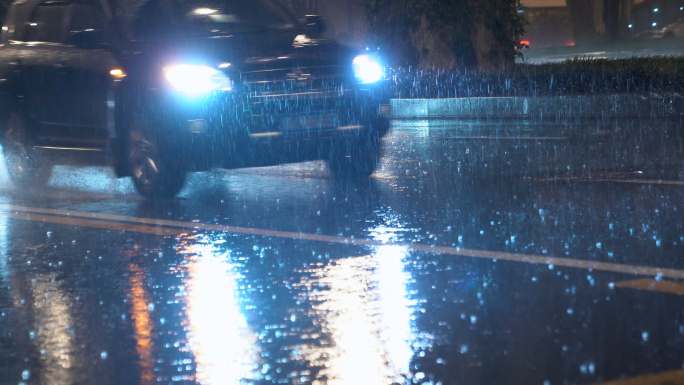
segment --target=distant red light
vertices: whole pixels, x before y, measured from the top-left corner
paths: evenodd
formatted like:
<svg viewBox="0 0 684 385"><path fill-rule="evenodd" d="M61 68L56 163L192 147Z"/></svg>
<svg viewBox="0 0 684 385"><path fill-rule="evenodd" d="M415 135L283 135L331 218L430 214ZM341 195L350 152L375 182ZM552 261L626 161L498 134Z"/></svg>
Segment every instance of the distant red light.
<svg viewBox="0 0 684 385"><path fill-rule="evenodd" d="M522 41L520 41L520 44L528 46L530 45L530 42L526 40Z"/></svg>
<svg viewBox="0 0 684 385"><path fill-rule="evenodd" d="M566 46L574 46L575 44L575 42L571 41L567 43Z"/></svg>

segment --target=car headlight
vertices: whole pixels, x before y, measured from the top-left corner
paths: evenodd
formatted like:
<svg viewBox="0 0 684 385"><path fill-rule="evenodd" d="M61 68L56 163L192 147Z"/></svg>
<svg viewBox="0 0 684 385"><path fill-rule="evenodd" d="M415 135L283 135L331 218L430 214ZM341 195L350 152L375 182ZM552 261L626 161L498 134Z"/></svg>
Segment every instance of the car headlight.
<svg viewBox="0 0 684 385"><path fill-rule="evenodd" d="M378 61L367 54L356 56L353 61L353 66L354 74L358 81L363 84L368 84L380 81L384 76L384 72L382 67Z"/></svg>
<svg viewBox="0 0 684 385"><path fill-rule="evenodd" d="M188 94L194 95L206 93L213 91L229 91L233 88L230 80L225 73L211 67L200 65L181 64L168 66L164 68L164 74L166 79L175 90Z"/></svg>

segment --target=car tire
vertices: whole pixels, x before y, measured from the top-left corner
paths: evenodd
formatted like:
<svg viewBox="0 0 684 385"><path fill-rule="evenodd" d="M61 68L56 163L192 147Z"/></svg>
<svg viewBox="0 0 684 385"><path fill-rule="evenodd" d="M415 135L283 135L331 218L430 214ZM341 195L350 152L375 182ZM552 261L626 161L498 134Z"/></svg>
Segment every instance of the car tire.
<svg viewBox="0 0 684 385"><path fill-rule="evenodd" d="M352 148L347 148L346 151L338 151L334 148L328 163L328 170L336 177L342 179L355 179L368 178L376 169L379 163L381 152L380 138L372 137L368 141L356 146Z"/></svg>
<svg viewBox="0 0 684 385"><path fill-rule="evenodd" d="M183 187L186 177L186 173L178 159L178 154L168 142L161 141L153 128L153 123L142 114L137 114L132 121L128 131L127 162L136 189L140 195L147 199L153 200L162 199L170 199L176 196Z"/></svg>
<svg viewBox="0 0 684 385"><path fill-rule="evenodd" d="M5 118L5 128L2 138L2 144L7 170L10 178L15 185L39 187L46 185L50 177L51 171L51 166L44 164L35 152L26 119L16 112L9 112Z"/></svg>

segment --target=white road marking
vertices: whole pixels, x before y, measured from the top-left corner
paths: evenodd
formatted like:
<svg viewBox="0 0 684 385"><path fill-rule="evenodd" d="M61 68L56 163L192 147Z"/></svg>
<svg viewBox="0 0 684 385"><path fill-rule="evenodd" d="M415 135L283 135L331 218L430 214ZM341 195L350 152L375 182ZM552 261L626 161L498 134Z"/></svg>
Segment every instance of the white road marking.
<svg viewBox="0 0 684 385"><path fill-rule="evenodd" d="M677 279L684 279L684 270L647 266L633 265L566 258L463 248L457 247L407 243L388 243L376 240L285 231L223 225L166 220L74 211L41 208L0 204L0 211L4 211L7 215L17 219L35 220L80 226L106 228L126 225L141 224L153 226L142 226L139 231L132 228L129 230L149 233L169 231L167 235L173 235L180 229L191 229L255 235L261 236L359 246L400 246L410 250L428 253L506 261L542 265L550 265L608 272ZM48 214L40 216L34 214Z"/></svg>

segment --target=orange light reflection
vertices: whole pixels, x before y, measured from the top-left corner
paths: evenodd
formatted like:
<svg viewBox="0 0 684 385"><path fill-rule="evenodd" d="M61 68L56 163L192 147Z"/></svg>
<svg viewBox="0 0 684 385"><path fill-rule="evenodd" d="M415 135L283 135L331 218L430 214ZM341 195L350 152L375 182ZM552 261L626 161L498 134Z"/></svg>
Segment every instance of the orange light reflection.
<svg viewBox="0 0 684 385"><path fill-rule="evenodd" d="M145 289L144 279L144 275L138 266L131 264L129 267L130 274L129 281L132 305L131 314L135 334L136 348L137 356L140 358L139 363L142 383L150 383L154 380L153 365L153 350L152 333L154 325L150 317L148 305L151 301L149 295Z"/></svg>

